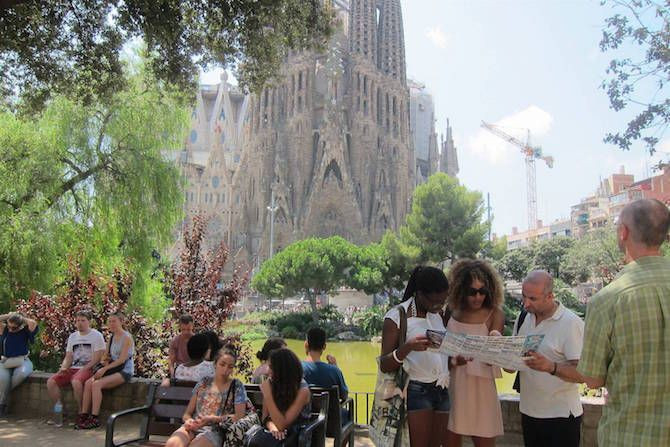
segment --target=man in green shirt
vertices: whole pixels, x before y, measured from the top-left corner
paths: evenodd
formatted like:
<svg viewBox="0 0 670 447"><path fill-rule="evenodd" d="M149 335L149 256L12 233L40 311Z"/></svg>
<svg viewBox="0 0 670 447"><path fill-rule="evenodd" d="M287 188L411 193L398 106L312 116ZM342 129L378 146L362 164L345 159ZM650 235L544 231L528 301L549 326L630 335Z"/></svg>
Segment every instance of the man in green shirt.
<svg viewBox="0 0 670 447"><path fill-rule="evenodd" d="M670 339L670 259L661 256L660 247L667 237L670 226L670 210L658 200L644 199L628 204L620 213L617 231L618 244L625 256L626 265L616 279L592 298L589 303L586 318L583 349L577 370L584 376L589 387L607 386L609 397L598 427L598 445L603 446L670 446Z"/></svg>

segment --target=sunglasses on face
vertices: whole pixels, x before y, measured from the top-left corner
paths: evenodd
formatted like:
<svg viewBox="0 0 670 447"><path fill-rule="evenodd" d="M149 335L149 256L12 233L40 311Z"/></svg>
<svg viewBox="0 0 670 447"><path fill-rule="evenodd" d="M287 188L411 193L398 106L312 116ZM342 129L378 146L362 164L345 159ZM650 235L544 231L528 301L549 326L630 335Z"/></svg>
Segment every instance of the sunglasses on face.
<svg viewBox="0 0 670 447"><path fill-rule="evenodd" d="M480 288L474 288L470 287L468 290L468 296L474 296L477 294L488 296L489 292L487 288L484 287Z"/></svg>
<svg viewBox="0 0 670 447"><path fill-rule="evenodd" d="M8 330L13 332L16 331L20 329L20 326L14 325L12 325L8 324L7 326Z"/></svg>

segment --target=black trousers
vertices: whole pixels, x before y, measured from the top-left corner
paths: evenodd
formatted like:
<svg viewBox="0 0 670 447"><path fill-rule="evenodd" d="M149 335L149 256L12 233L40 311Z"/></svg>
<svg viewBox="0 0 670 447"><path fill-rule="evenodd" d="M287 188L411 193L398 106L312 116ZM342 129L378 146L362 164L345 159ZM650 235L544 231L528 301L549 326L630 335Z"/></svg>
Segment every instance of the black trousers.
<svg viewBox="0 0 670 447"><path fill-rule="evenodd" d="M522 427L525 447L579 447L580 441L581 416L576 417L572 416L565 418L535 418L522 414Z"/></svg>

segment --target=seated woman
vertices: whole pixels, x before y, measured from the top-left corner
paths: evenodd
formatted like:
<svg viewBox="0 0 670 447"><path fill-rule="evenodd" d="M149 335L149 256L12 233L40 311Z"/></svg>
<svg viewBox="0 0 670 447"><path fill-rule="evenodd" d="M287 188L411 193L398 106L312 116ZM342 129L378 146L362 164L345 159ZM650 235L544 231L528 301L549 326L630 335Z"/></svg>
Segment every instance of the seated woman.
<svg viewBox="0 0 670 447"><path fill-rule="evenodd" d="M112 389L130 381L134 373L134 365L133 361L134 343L132 337L123 327L125 316L120 312L115 312L108 317L107 326L111 334L107 345L108 350L99 367L92 377L85 382L82 400L82 410L75 424L75 429L92 429L100 426L99 416L103 396L102 389Z"/></svg>
<svg viewBox="0 0 670 447"><path fill-rule="evenodd" d="M270 337L264 344L261 350L257 352L256 356L261 361L261 365L254 370L252 374L252 383L256 384L260 384L267 378L269 371L269 359L270 355L274 350L287 347L286 343L282 338L276 337Z"/></svg>
<svg viewBox="0 0 670 447"><path fill-rule="evenodd" d="M302 425L309 421L311 396L307 383L303 378L303 372L301 362L293 352L285 348L274 350L270 356L270 370L269 378L260 385L263 396L263 425L259 427L251 434L249 447L282 446L296 445L297 441L297 435Z"/></svg>
<svg viewBox="0 0 670 447"><path fill-rule="evenodd" d="M210 342L208 336L202 333L199 333L192 336L187 343L187 350L190 361L176 366L173 377L177 380L198 382L207 377L213 377L215 372L214 367L214 362L204 359L210 357ZM170 380L166 378L162 383L163 386L169 386Z"/></svg>
<svg viewBox="0 0 670 447"><path fill-rule="evenodd" d="M33 366L28 356L29 352L29 344L33 344L39 329L36 321L25 317L18 313L0 315L0 320L3 324L2 332L3 354L0 364L0 416L5 416L7 409L8 398L11 390L15 388L25 380L33 372Z"/></svg>
<svg viewBox="0 0 670 447"><path fill-rule="evenodd" d="M236 361L236 354L228 348L222 348L214 355L215 373L214 377L205 377L194 388L193 395L183 416L184 424L178 430L173 433L166 443L166 447L217 447L222 446L226 447L241 446L244 435L248 429L259 423L259 418L247 397L244 385L232 376Z"/></svg>

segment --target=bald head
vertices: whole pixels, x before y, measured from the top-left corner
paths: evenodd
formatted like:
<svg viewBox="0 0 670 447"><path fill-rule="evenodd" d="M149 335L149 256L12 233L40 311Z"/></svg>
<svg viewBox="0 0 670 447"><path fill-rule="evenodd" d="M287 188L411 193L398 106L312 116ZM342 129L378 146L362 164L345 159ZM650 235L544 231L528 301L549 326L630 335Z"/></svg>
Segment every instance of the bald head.
<svg viewBox="0 0 670 447"><path fill-rule="evenodd" d="M535 270L530 272L529 272L525 279L524 279L523 283L530 283L530 284L542 286L545 295L553 291L553 278L547 271L543 270Z"/></svg>
<svg viewBox="0 0 670 447"><path fill-rule="evenodd" d="M644 245L651 248L657 248L666 240L670 226L670 210L661 202L655 199L640 199L625 206L620 215L620 223L624 224L629 230L632 241L636 243Z"/></svg>

